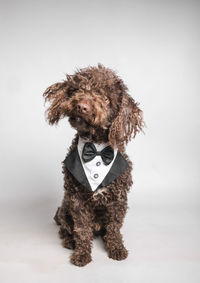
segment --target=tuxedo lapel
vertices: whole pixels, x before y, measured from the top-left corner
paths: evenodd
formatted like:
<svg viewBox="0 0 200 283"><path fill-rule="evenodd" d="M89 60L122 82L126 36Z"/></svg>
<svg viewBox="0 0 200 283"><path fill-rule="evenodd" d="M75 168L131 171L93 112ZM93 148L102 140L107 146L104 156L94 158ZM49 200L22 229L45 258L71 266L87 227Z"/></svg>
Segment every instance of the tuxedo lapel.
<svg viewBox="0 0 200 283"><path fill-rule="evenodd" d="M71 173L79 182L80 183L88 189L92 191L91 187L88 181L86 176L82 165L81 162L78 152L77 147L64 159L66 160L63 161L67 168Z"/></svg>
<svg viewBox="0 0 200 283"><path fill-rule="evenodd" d="M124 157L123 157L119 151L118 151L117 155L113 164L110 170L102 182L98 187L97 189L101 187L105 187L122 174L128 166L128 164Z"/></svg>

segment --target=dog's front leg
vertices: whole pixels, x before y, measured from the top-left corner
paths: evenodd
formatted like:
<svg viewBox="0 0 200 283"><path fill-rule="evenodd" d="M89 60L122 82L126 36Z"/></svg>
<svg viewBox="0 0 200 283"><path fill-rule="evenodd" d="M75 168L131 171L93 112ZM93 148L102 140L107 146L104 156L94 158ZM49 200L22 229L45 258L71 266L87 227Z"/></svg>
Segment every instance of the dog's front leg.
<svg viewBox="0 0 200 283"><path fill-rule="evenodd" d="M90 211L80 202L76 200L71 208L71 212L74 223L74 226L73 237L75 241L75 249L71 257L71 262L76 265L79 266L83 266L90 262L92 260L91 255L91 251L93 236L92 223Z"/></svg>
<svg viewBox="0 0 200 283"><path fill-rule="evenodd" d="M115 203L110 204L107 208L107 210L105 216L105 228L106 232L103 238L105 242L109 257L116 260L122 260L128 257L128 252L124 246L122 236L120 232L120 229L123 223L127 208L127 206L126 202L122 203L115 202Z"/></svg>

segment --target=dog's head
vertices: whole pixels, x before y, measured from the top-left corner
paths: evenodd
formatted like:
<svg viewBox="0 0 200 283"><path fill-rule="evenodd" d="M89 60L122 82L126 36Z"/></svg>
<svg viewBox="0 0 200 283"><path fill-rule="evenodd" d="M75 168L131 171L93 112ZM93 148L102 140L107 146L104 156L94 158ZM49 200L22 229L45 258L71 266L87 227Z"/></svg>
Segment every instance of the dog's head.
<svg viewBox="0 0 200 283"><path fill-rule="evenodd" d="M73 75L66 75L66 80L62 82L56 83L47 88L43 95L45 97L45 101L49 101L50 105L46 112L49 125L57 124L60 119L65 117L69 117L69 121L72 127L76 129L80 136L87 137L102 136L105 140L109 142L112 147L117 146L119 150L123 150L125 143L128 143L132 136L135 137L136 133L142 129L143 125L142 112L132 97L128 94L128 90L126 86L113 70L106 68L102 65L98 63L98 67L89 67L80 69Z"/></svg>

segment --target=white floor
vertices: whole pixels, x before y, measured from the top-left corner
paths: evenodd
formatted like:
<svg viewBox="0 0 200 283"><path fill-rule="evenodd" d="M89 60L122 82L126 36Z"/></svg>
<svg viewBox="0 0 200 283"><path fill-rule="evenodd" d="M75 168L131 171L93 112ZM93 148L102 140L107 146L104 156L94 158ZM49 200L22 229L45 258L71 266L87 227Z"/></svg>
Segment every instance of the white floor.
<svg viewBox="0 0 200 283"><path fill-rule="evenodd" d="M13 204L9 206L5 200L1 207L1 223L0 227L1 231L0 251L0 283L14 283L32 282L42 283L83 282L112 282L119 283L138 282L169 283L173 282L188 283L200 283L200 247L199 243L200 233L197 210L181 207L172 207L165 205L164 207L148 206L144 207L140 204L135 203L131 204L122 230L126 247L129 251L129 257L124 261L118 262L108 258L101 239L94 239L92 255L93 261L86 266L81 268L73 265L68 261L72 251L63 248L57 235L58 227L53 221L52 218L56 209L55 201L47 198L39 202L31 200L24 204Z"/></svg>

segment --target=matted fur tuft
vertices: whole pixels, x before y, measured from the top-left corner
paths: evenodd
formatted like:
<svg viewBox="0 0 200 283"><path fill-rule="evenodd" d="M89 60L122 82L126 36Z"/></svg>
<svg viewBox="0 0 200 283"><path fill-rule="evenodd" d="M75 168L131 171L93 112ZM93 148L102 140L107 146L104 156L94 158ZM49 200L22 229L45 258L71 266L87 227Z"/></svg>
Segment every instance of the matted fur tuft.
<svg viewBox="0 0 200 283"><path fill-rule="evenodd" d="M143 113L138 106L139 104L134 101L134 99L127 94L123 94L123 95L119 113L115 119L114 120L109 130L109 141L112 147L117 146L120 151L124 151L124 146L130 141L133 136L133 138L135 137L137 132L141 131L144 125L143 117Z"/></svg>

